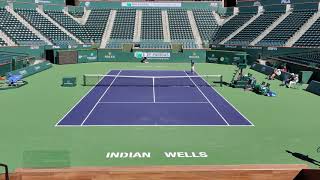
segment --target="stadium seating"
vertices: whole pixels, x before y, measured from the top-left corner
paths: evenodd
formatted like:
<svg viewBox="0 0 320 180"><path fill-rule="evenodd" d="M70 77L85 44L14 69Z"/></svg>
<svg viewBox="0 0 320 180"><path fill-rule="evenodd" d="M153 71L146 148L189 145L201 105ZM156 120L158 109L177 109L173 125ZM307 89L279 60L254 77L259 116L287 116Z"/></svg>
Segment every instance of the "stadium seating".
<svg viewBox="0 0 320 180"><path fill-rule="evenodd" d="M144 42L146 43L141 43L140 46L140 48L153 49L170 49L170 45L169 43L161 42Z"/></svg>
<svg viewBox="0 0 320 180"><path fill-rule="evenodd" d="M69 16L65 15L63 11L45 11L46 15L47 13L48 15L62 26L71 33L85 43L89 43L91 38L91 34L87 31L86 27L81 25Z"/></svg>
<svg viewBox="0 0 320 180"><path fill-rule="evenodd" d="M198 29L201 37L202 41L210 41L218 31L219 27L215 18L213 15L213 13L211 10L203 9L199 9L197 10L193 10L193 12Z"/></svg>
<svg viewBox="0 0 320 180"><path fill-rule="evenodd" d="M320 51L314 51L316 52L301 53L297 54L293 54L277 57L280 59L287 61L295 62L301 64L313 66L320 67Z"/></svg>
<svg viewBox="0 0 320 180"><path fill-rule="evenodd" d="M165 49L170 48L170 44L181 44L186 49L199 48L195 40L194 34L189 18L189 12L185 9L169 8L167 10L170 38L168 42L164 42L164 36L166 35L163 31L162 13L163 9L155 8L141 9L141 29L138 43L140 48L154 48ZM225 39L247 22L257 13L257 8L250 8L240 7L240 12L221 26L218 24L211 9L194 9L192 10L196 26L203 43L207 42L217 44ZM111 9L105 8L92 8L85 25L81 24L73 18L66 14L61 10L46 10L45 13L75 37L85 43L100 43L108 21ZM284 46L287 42L307 21L318 10L299 7L290 14L278 25L261 40L255 45L262 46ZM55 45L74 45L78 43L69 33L66 33L40 13L33 9L16 9L14 10L43 35ZM121 8L116 10L116 14L113 23L110 38L108 42L107 48L121 48L123 43L133 43L136 23L136 9L130 8ZM248 45L278 19L284 12L284 8L273 9L270 7L266 7L266 11L224 44L229 45ZM42 45L46 44L12 15L3 8L0 8L0 27L17 45ZM318 36L320 27L320 18L310 28L294 45L297 47L320 47L320 37ZM71 15L77 18L81 18L84 14L84 9L81 7L71 7L67 9ZM1 46L6 45L2 41Z"/></svg>
<svg viewBox="0 0 320 180"><path fill-rule="evenodd" d="M92 9L90 14L86 22L85 26L93 41L96 42L100 43L101 40L109 18L110 10L108 9Z"/></svg>
<svg viewBox="0 0 320 180"><path fill-rule="evenodd" d="M143 10L142 11L141 32L141 39L163 39L163 30L162 19L161 10L159 9L145 9Z"/></svg>
<svg viewBox="0 0 320 180"><path fill-rule="evenodd" d="M213 43L217 44L226 38L235 31L252 18L255 14L253 13L239 13L239 14L235 16L224 24L221 28L219 28L218 32L214 38L213 39Z"/></svg>
<svg viewBox="0 0 320 180"><path fill-rule="evenodd" d="M29 9L16 9L15 11L20 15L27 21L32 25L46 37L52 42L57 45L58 45L69 44L67 45L77 44L77 42L70 37L47 19L35 10Z"/></svg>
<svg viewBox="0 0 320 180"><path fill-rule="evenodd" d="M0 29L2 29L16 44L21 45L45 45L45 42L43 41L38 37L34 34L20 22L4 8L0 8Z"/></svg>
<svg viewBox="0 0 320 180"><path fill-rule="evenodd" d="M261 15L251 23L235 36L224 44L243 45L248 45L257 37L263 32L275 21L280 17L282 13L266 13Z"/></svg>
<svg viewBox="0 0 320 180"><path fill-rule="evenodd" d="M186 10L176 9L170 9L166 12L168 12L168 16L170 32L170 36L172 40L189 40L194 39L191 26L189 20L188 15Z"/></svg>
<svg viewBox="0 0 320 180"><path fill-rule="evenodd" d="M4 40L0 38L0 46L7 46L7 44Z"/></svg>
<svg viewBox="0 0 320 180"><path fill-rule="evenodd" d="M81 18L84 14L84 12L82 8L80 9L74 9L70 10L69 8L68 12L69 14L76 18Z"/></svg>
<svg viewBox="0 0 320 180"><path fill-rule="evenodd" d="M113 27L111 34L111 39L133 40L131 39L133 39L135 24L136 9L119 9L117 11Z"/></svg>
<svg viewBox="0 0 320 180"><path fill-rule="evenodd" d="M308 31L304 33L304 34L294 45L294 46L303 47L320 47L320 19L318 19L308 30Z"/></svg>
<svg viewBox="0 0 320 180"><path fill-rule="evenodd" d="M257 45L266 46L283 46L288 41L289 37L290 39L301 27L315 12L316 11L294 11L289 15L276 27L265 37L259 42L258 41Z"/></svg>

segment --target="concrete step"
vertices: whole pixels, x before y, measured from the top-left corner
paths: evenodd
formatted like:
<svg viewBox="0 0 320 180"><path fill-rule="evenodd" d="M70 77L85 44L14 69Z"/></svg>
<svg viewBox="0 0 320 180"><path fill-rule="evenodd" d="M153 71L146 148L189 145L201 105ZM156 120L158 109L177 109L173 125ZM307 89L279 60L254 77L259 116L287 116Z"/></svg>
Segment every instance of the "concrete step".
<svg viewBox="0 0 320 180"><path fill-rule="evenodd" d="M115 10L111 10L109 16L108 21L106 25L105 30L103 34L100 46L100 48L105 48L108 43L110 39L111 34L114 23L115 18L117 11Z"/></svg>
<svg viewBox="0 0 320 180"><path fill-rule="evenodd" d="M307 20L305 24L301 26L299 30L289 39L285 45L285 47L291 47L293 46L295 42L297 42L310 27L318 20L320 16L320 12L315 13L309 20Z"/></svg>
<svg viewBox="0 0 320 180"><path fill-rule="evenodd" d="M133 42L140 42L141 32L142 14L142 10L136 10L135 24L134 33Z"/></svg>
<svg viewBox="0 0 320 180"><path fill-rule="evenodd" d="M202 44L202 40L198 29L197 26L193 13L193 11L187 11L188 16L192 31L195 41L199 48L203 48Z"/></svg>
<svg viewBox="0 0 320 180"><path fill-rule="evenodd" d="M262 33L249 44L252 46L254 46L255 45L265 37L277 26L289 15L293 12L287 11L289 12L287 12L282 15L274 22Z"/></svg>
<svg viewBox="0 0 320 180"><path fill-rule="evenodd" d="M5 41L8 46L17 46L17 44L15 44L15 42L8 37L10 36L7 36L4 32L0 30L0 36L3 41Z"/></svg>
<svg viewBox="0 0 320 180"><path fill-rule="evenodd" d="M9 6L7 6L5 7L8 12L12 15L21 23L33 33L43 41L47 43L49 45L53 45L53 43L43 35L31 25L23 18L17 13Z"/></svg>
<svg viewBox="0 0 320 180"><path fill-rule="evenodd" d="M58 23L51 18L51 17L44 13L44 11L42 9L36 8L36 11L44 17L49 21L56 26L62 31L65 33L74 40L78 43L80 44L84 44L84 43L68 31Z"/></svg>
<svg viewBox="0 0 320 180"><path fill-rule="evenodd" d="M248 21L240 27L235 31L232 33L225 39L218 44L223 44L230 40L231 39L235 36L250 24L259 17L262 13L259 13L254 16Z"/></svg>
<svg viewBox="0 0 320 180"><path fill-rule="evenodd" d="M169 26L168 14L166 10L163 10L162 13L162 18L163 30L164 42L171 42L171 40Z"/></svg>

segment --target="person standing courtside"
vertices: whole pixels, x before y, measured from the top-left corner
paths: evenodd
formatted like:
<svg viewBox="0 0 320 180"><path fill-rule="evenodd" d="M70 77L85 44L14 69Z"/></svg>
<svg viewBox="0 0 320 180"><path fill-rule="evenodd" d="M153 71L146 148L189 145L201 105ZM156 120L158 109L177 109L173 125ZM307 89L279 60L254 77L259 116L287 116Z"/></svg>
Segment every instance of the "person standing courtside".
<svg viewBox="0 0 320 180"><path fill-rule="evenodd" d="M195 63L192 59L191 61L191 73L194 73L195 71Z"/></svg>

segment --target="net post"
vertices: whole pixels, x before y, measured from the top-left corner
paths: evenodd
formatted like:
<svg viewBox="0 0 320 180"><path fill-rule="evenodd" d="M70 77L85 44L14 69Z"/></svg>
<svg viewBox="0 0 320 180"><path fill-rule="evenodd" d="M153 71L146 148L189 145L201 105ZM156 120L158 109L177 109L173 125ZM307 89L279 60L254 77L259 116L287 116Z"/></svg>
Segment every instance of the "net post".
<svg viewBox="0 0 320 180"><path fill-rule="evenodd" d="M86 86L86 77L87 76L83 75L83 86Z"/></svg>
<svg viewBox="0 0 320 180"><path fill-rule="evenodd" d="M221 74L220 79L220 87L222 87L223 83L223 76Z"/></svg>

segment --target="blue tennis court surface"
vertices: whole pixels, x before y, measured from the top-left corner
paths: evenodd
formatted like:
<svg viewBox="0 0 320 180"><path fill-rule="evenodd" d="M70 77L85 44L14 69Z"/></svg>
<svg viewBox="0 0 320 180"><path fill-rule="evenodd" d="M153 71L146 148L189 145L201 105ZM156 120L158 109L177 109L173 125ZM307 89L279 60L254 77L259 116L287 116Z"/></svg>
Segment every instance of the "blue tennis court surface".
<svg viewBox="0 0 320 180"><path fill-rule="evenodd" d="M196 77L188 71L157 71L135 70L112 70L107 75L116 75L112 77L105 77L84 96L55 126L158 126L253 126L253 124L238 111L201 77ZM121 78L121 76L146 76L150 77L175 76L186 76L188 77L175 79L165 78Z"/></svg>

